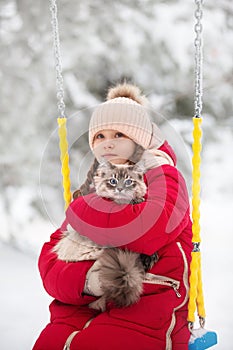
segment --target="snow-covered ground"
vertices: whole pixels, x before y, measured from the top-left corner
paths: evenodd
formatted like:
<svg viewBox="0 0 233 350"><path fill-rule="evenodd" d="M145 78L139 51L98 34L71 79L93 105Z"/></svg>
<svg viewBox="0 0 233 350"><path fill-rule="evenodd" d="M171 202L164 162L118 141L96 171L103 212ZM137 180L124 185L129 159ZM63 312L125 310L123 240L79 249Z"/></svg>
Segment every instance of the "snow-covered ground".
<svg viewBox="0 0 233 350"><path fill-rule="evenodd" d="M49 319L48 308L50 297L44 292L37 268L37 259L27 255L21 251L17 250L6 244L0 242L0 277L1 281L0 302L0 307L1 313L0 322L1 350L30 350L37 336Z"/></svg>

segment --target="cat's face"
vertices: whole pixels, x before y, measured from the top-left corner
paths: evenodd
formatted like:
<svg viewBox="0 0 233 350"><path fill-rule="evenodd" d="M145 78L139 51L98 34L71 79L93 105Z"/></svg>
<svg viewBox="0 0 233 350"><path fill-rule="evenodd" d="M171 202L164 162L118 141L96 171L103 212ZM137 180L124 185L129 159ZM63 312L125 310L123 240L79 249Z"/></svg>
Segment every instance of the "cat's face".
<svg viewBox="0 0 233 350"><path fill-rule="evenodd" d="M103 162L98 168L94 177L94 185L98 196L109 198L120 204L126 203L130 203L132 201L142 201L144 196L146 192L146 186L144 182L143 175L143 171L136 166L118 165L113 165L108 162Z"/></svg>

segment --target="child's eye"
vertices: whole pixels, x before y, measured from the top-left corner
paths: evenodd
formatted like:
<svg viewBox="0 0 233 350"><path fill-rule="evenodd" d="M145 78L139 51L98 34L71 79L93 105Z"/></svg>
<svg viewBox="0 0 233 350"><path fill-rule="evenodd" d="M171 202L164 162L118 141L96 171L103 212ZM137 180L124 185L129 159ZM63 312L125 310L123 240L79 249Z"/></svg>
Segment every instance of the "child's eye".
<svg viewBox="0 0 233 350"><path fill-rule="evenodd" d="M116 138L125 137L126 137L123 133L119 132L118 131L115 135Z"/></svg>
<svg viewBox="0 0 233 350"><path fill-rule="evenodd" d="M131 186L133 182L131 179L127 179L124 181L125 185L126 186Z"/></svg>
<svg viewBox="0 0 233 350"><path fill-rule="evenodd" d="M103 139L104 137L105 136L101 133L100 133L96 135L95 138L96 139Z"/></svg>
<svg viewBox="0 0 233 350"><path fill-rule="evenodd" d="M112 186L116 186L118 182L116 178L111 178L109 181L109 182Z"/></svg>

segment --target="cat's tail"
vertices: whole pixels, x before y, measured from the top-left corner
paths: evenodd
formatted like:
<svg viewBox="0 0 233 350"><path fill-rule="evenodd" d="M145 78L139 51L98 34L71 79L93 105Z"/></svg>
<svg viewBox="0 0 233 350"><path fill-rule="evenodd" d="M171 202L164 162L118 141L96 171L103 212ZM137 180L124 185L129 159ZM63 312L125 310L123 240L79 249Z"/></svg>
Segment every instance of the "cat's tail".
<svg viewBox="0 0 233 350"><path fill-rule="evenodd" d="M139 299L143 291L143 281L145 273L142 263L140 259L139 254L132 252L124 250L112 248L111 249L107 248L109 249L105 249L103 253L99 259L101 265L100 274L100 278L104 295L106 296L106 300L111 301L118 307L124 307L136 303Z"/></svg>

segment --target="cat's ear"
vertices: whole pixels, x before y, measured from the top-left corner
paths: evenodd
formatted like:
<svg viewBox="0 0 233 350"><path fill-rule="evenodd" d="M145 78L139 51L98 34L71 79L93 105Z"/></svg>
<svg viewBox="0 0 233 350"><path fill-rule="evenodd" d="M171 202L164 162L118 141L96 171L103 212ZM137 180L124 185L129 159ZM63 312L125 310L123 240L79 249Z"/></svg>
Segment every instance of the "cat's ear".
<svg viewBox="0 0 233 350"><path fill-rule="evenodd" d="M99 160L98 158L98 165L94 173L94 176L102 176L103 174L104 169L106 169L106 160L104 158L100 158Z"/></svg>
<svg viewBox="0 0 233 350"><path fill-rule="evenodd" d="M103 167L101 166L106 166L107 162L107 160L103 157L101 157L98 161L99 163L98 168Z"/></svg>
<svg viewBox="0 0 233 350"><path fill-rule="evenodd" d="M101 157L99 161L99 165L98 167L99 169L108 167L109 168L113 167L112 165L106 158L102 157Z"/></svg>
<svg viewBox="0 0 233 350"><path fill-rule="evenodd" d="M140 161L136 163L133 168L134 171L140 173L144 173L146 172L146 168L144 160L142 159L143 160L138 160Z"/></svg>

